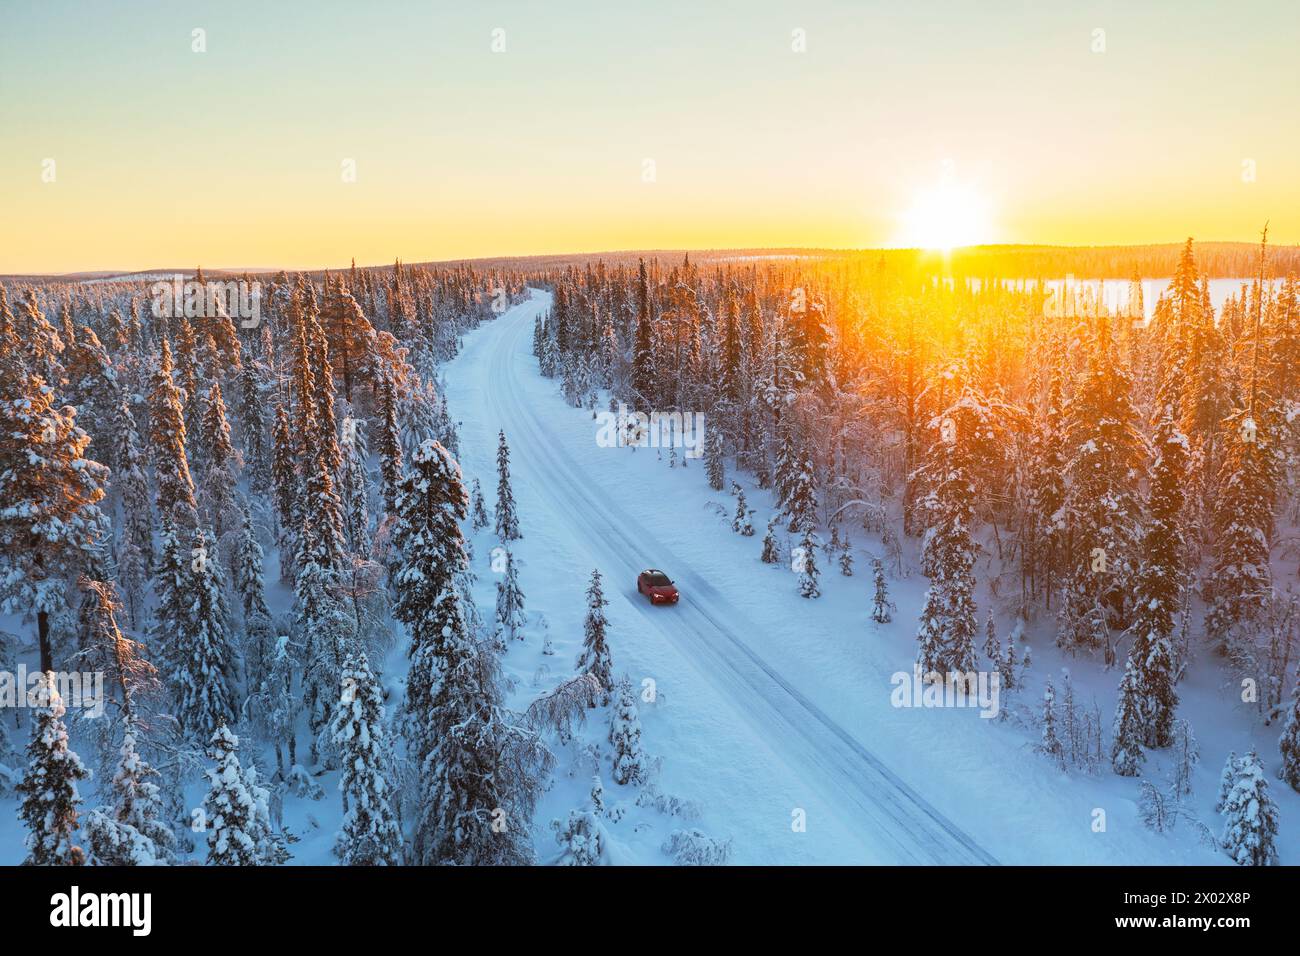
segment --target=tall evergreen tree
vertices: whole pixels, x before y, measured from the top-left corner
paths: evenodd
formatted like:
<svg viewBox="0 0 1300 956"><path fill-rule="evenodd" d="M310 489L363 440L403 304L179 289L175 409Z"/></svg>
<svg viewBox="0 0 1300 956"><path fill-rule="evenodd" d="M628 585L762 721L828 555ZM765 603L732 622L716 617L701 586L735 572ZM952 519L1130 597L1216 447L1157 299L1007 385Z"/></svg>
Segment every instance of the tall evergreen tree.
<svg viewBox="0 0 1300 956"><path fill-rule="evenodd" d="M1239 865L1274 865L1278 864L1277 841L1279 823L1277 808L1269 793L1262 765L1253 747L1237 764L1235 779L1224 803L1222 813L1225 820L1220 842L1230 857Z"/></svg>
<svg viewBox="0 0 1300 956"><path fill-rule="evenodd" d="M150 450L153 460L157 490L157 502L160 515L170 515L179 528L191 529L197 526L197 510L186 448L186 426L181 393L174 381L170 350L165 339L162 344L159 366L153 376L149 398L150 418Z"/></svg>
<svg viewBox="0 0 1300 956"><path fill-rule="evenodd" d="M495 533L504 543L521 538L515 504L510 483L509 452L503 430L499 434L499 442L497 456L498 480L498 491L495 512Z"/></svg>
<svg viewBox="0 0 1300 956"><path fill-rule="evenodd" d="M73 407L55 408L55 394L40 375L30 371L19 355L0 356L0 611L36 616L42 671L54 669L50 616L65 605L66 576L77 570L106 537L110 526L97 504L103 499L109 470L84 456L91 439L77 424Z"/></svg>
<svg viewBox="0 0 1300 956"><path fill-rule="evenodd" d="M577 661L578 671L592 675L597 681L601 690L598 696L601 707L609 703L612 685L612 662L606 634L608 623L603 610L609 603L603 596L602 579L599 570L594 569L587 591L587 612L584 623L584 638L583 649Z"/></svg>
<svg viewBox="0 0 1300 956"><path fill-rule="evenodd" d="M27 748L29 763L26 774L16 789L22 798L18 815L28 827L26 864L43 866L60 865L82 865L85 853L75 842L75 832L78 828L78 808L81 802L77 784L90 776L75 752L69 749L67 733L63 720L66 709L57 688L52 671L46 671L40 677L37 691L39 707L33 722L33 737Z"/></svg>
<svg viewBox="0 0 1300 956"><path fill-rule="evenodd" d="M391 784L391 759L386 738L382 692L363 651L358 649L350 654L343 669L342 698L333 718L334 746L338 753L341 770L339 788L343 795L345 814L336 849L342 863L351 866L400 865L402 837L394 808L396 794Z"/></svg>

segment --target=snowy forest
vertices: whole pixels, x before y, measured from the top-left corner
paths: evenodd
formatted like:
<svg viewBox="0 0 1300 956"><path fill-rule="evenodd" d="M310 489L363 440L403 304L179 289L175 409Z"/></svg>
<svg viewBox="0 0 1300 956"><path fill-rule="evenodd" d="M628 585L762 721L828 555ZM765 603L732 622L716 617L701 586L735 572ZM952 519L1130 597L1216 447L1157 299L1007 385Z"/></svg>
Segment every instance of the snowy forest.
<svg viewBox="0 0 1300 956"><path fill-rule="evenodd" d="M1096 277L1119 275L1117 297L1025 279L1025 259L957 277L916 256L674 254L371 267L332 272L183 276L201 307L158 308L157 275L0 283L0 742L0 863L50 865L462 865L781 862L1300 862L1292 835L1300 817L1300 538L1300 295L1295 250L1243 246L1206 265L1189 239L1158 275L1159 253L1118 251ZM891 703L891 675L902 671L942 697L946 675L996 675L997 716ZM898 796L897 833L919 809L954 826L887 847L857 805ZM702 415L700 445L656 441L634 424L634 412ZM634 572L661 566L681 590L681 606L647 607ZM260 288L260 313L249 321L213 292L231 283ZM844 779L800 763L844 751ZM614 414L622 441L606 449L592 436ZM1072 264L1082 276L1101 254L1091 249Z"/></svg>

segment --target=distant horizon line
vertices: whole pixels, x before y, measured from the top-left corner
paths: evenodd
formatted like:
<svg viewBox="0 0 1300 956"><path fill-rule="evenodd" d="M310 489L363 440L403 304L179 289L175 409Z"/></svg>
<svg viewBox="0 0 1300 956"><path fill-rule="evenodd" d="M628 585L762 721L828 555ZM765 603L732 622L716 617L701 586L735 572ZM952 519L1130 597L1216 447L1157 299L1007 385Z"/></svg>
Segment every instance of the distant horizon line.
<svg viewBox="0 0 1300 956"><path fill-rule="evenodd" d="M412 266L442 266L522 260L567 259L595 259L609 257L705 254L710 255L748 253L815 256L831 254L842 255L881 252L899 253L912 252L934 257L950 257L958 253L982 250L1024 251L1029 250L1119 250L1176 247L1186 242L1185 238L1173 241L1081 244L1023 242L985 243L942 249L935 249L912 246L873 246L851 247L821 246L762 246L637 248L474 256L439 259L406 260L399 256L393 260L368 264L355 264L355 268L370 270L390 267L397 262ZM239 274L264 275L282 271L296 273L341 272L353 269L354 261L339 265L304 267L275 266L243 267L210 267L199 264L178 269L173 267L151 267L132 269L97 268L46 272L0 272L0 279L60 279L121 277L127 279L135 276L192 274L199 269L216 274L235 275ZM1195 246L1258 246L1258 240L1220 239L1195 240ZM1273 250L1300 249L1300 243L1270 244Z"/></svg>

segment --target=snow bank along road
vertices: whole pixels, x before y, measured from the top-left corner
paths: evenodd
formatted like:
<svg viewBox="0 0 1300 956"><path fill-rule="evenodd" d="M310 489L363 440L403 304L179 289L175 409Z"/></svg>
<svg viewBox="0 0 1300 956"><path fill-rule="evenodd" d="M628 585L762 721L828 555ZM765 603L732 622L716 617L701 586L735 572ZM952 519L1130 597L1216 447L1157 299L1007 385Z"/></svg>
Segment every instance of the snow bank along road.
<svg viewBox="0 0 1300 956"><path fill-rule="evenodd" d="M494 438L498 427L506 428L516 486L527 481L555 519L581 538L610 580L609 598L626 600L650 627L659 629L671 644L744 719L781 761L817 792L846 829L863 837L873 857L856 862L912 864L996 864L994 858L891 771L857 739L757 655L744 637L761 629L683 560L659 543L652 532L617 504L611 494L579 469L565 449L566 439L547 421L547 405L539 408L536 390L523 387L538 374L530 343L535 318L551 306L551 294L534 289L530 300L514 307L472 335L467 352L450 375L473 377L481 389L481 409L452 406L452 414L464 420L463 435L483 429ZM628 585L648 562L668 569L683 591L681 602L674 609L652 608ZM554 392L553 415L578 415ZM575 581L585 576L585 568L571 570ZM732 802L746 801L746 793L735 793ZM703 534L719 533L710 526Z"/></svg>

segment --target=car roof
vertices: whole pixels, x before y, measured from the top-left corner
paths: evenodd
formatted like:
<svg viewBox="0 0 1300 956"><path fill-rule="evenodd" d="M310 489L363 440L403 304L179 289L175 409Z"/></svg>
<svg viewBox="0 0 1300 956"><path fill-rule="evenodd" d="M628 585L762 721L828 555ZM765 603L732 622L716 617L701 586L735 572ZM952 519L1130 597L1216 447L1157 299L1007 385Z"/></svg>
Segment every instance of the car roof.
<svg viewBox="0 0 1300 956"><path fill-rule="evenodd" d="M650 568L643 571L642 574L663 574L662 570Z"/></svg>

